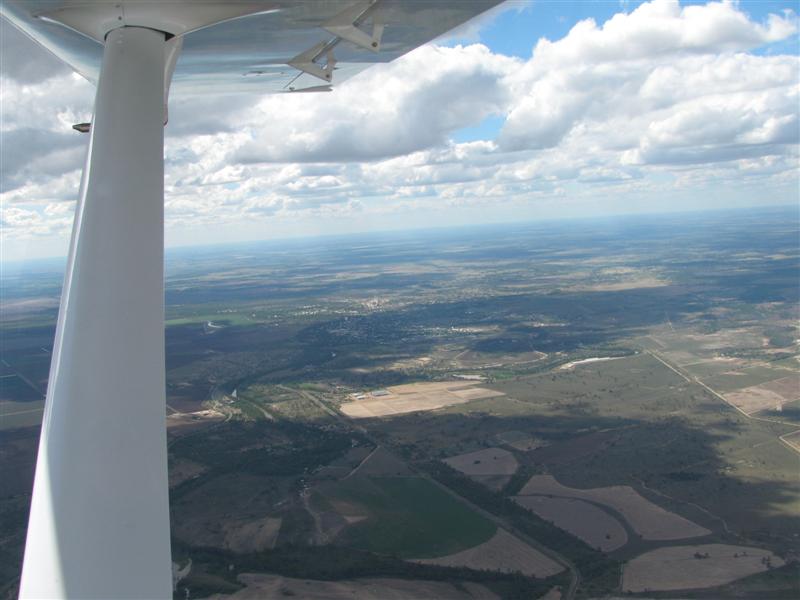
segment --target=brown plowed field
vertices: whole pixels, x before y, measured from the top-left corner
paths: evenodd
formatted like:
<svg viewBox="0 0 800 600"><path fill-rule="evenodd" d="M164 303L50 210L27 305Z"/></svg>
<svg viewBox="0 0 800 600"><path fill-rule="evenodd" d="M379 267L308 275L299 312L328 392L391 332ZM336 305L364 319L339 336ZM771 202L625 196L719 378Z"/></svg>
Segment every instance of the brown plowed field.
<svg viewBox="0 0 800 600"><path fill-rule="evenodd" d="M487 448L481 450L446 458L445 463L467 475L510 475L517 471L518 464L513 454L501 448Z"/></svg>
<svg viewBox="0 0 800 600"><path fill-rule="evenodd" d="M498 600L497 596L485 587L476 583L466 582L453 583L380 578L376 578L336 581L325 581L294 579L275 575L261 574L241 574L238 579L247 586L231 595L213 595L208 600L263 600L293 598L301 598L305 600L352 600L356 598L360 600L417 600L424 599L457 600Z"/></svg>
<svg viewBox="0 0 800 600"><path fill-rule="evenodd" d="M725 394L725 399L749 415L762 410L780 409L785 404L800 400L800 376L790 376L771 381L763 384L746 388Z"/></svg>
<svg viewBox="0 0 800 600"><path fill-rule="evenodd" d="M636 557L624 566L622 589L626 592L664 591L715 587L768 569L767 558L772 567L781 567L785 562L769 551L757 548L718 544L708 544L693 546L678 546L659 548Z"/></svg>
<svg viewBox="0 0 800 600"><path fill-rule="evenodd" d="M625 545L628 540L627 533L619 521L601 509L584 501L571 498L556 498L544 496L518 496L513 499L539 516L581 539L591 546L605 552L610 552Z"/></svg>
<svg viewBox="0 0 800 600"><path fill-rule="evenodd" d="M462 566L479 570L483 569L510 572L518 571L526 575L543 578L551 576L564 570L561 565L502 529L498 529L497 533L488 541L472 548L447 556L429 559L420 559L415 562L445 566Z"/></svg>
<svg viewBox="0 0 800 600"><path fill-rule="evenodd" d="M467 475L472 479L494 490L501 490L518 468L518 462L512 453L500 448L487 448L481 450L451 457L444 460L446 464Z"/></svg>
<svg viewBox="0 0 800 600"><path fill-rule="evenodd" d="M629 486L614 486L602 488L586 489L570 488L559 483L551 475L534 475L520 492L519 496L532 495L549 495L567 498L575 498L594 502L612 508L621 514L635 531L645 539L652 540L674 540L709 535L710 531L677 514L668 511L644 498Z"/></svg>

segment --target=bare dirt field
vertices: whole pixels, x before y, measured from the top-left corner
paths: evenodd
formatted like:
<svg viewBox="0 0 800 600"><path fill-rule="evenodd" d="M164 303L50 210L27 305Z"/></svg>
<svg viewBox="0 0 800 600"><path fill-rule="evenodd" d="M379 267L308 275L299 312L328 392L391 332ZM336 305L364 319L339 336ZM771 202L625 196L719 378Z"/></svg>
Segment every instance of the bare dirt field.
<svg viewBox="0 0 800 600"><path fill-rule="evenodd" d="M513 454L501 448L486 448L486 449L450 457L444 460L445 463L467 475L512 475L518 469L518 463Z"/></svg>
<svg viewBox="0 0 800 600"><path fill-rule="evenodd" d="M518 571L526 575L543 578L563 571L562 567L557 563L537 550L529 546L503 529L498 529L497 533L489 540L475 547L447 556L429 559L419 559L415 561L424 564L432 564L444 566L462 566L474 569L479 569L513 572Z"/></svg>
<svg viewBox="0 0 800 600"><path fill-rule="evenodd" d="M748 387L737 391L724 394L727 400L748 414L752 414L761 410L768 410L781 408L784 404L800 400L800 375L780 378L760 385Z"/></svg>
<svg viewBox="0 0 800 600"><path fill-rule="evenodd" d="M444 462L473 479L492 489L499 490L505 485L518 468L518 463L513 454L501 448L489 448L455 456L445 459Z"/></svg>
<svg viewBox="0 0 800 600"><path fill-rule="evenodd" d="M483 586L472 582L460 582L456 585L451 583L381 578L369 578L352 580L332 581L303 580L265 574L241 574L238 579L247 586L232 595L214 594L208 600L263 600L293 597L309 600L351 600L355 598L362 600L418 600L422 598L435 598L443 600L476 599L485 600L497 600L499 597Z"/></svg>
<svg viewBox="0 0 800 600"><path fill-rule="evenodd" d="M169 465L169 486L173 487L198 475L208 470L206 466L191 460L183 458L179 458L171 461Z"/></svg>
<svg viewBox="0 0 800 600"><path fill-rule="evenodd" d="M768 389L777 393L785 398L789 402L800 400L800 374L798 374L774 380L764 384L761 387Z"/></svg>
<svg viewBox="0 0 800 600"><path fill-rule="evenodd" d="M628 537L624 527L613 517L601 509L584 501L570 498L554 498L543 496L516 496L514 500L539 516L581 539L591 546L605 552L610 552L625 545L628 541Z"/></svg>
<svg viewBox="0 0 800 600"><path fill-rule="evenodd" d="M781 567L785 562L770 552L757 548L718 544L664 547L643 554L633 559L624 566L622 588L623 592L639 592L676 590L715 587L766 570L770 567Z"/></svg>
<svg viewBox="0 0 800 600"><path fill-rule="evenodd" d="M484 388L474 387L454 390L448 390L448 393L468 401L492 398L505 395L503 393Z"/></svg>
<svg viewBox="0 0 800 600"><path fill-rule="evenodd" d="M505 395L504 393L475 386L475 382L465 381L452 381L408 384L391 387L382 390L352 396L352 401L342 404L341 411L350 418L370 418L421 411L427 411L480 399L490 398Z"/></svg>
<svg viewBox="0 0 800 600"><path fill-rule="evenodd" d="M602 488L584 489L571 488L560 484L551 475L534 475L520 492L520 496L531 495L549 495L561 497L581 499L598 503L613 509L620 513L635 531L645 539L652 540L669 540L682 539L707 535L710 531L674 513L670 512L647 500L629 486L614 486Z"/></svg>

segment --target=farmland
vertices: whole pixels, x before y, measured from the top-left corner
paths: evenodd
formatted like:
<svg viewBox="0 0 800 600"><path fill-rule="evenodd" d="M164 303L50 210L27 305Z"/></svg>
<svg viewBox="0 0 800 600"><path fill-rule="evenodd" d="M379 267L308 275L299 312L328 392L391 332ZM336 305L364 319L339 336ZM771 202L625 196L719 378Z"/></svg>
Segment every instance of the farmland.
<svg viewBox="0 0 800 600"><path fill-rule="evenodd" d="M725 399L749 415L764 410L776 409L780 413L785 405L794 402L800 401L800 376L788 376L759 385L746 388L725 394Z"/></svg>
<svg viewBox="0 0 800 600"><path fill-rule="evenodd" d="M258 597L270 590L330 597L430 594L440 597L534 598L557 588L569 600L664 589L666 573L683 572L681 598L785 598L798 596L795 532L800 531L798 355L797 218L790 210L628 218L611 223L591 220L251 244L172 251L167 261L167 409L172 537L175 562L192 567L179 584L175 597ZM4 274L5 307L0 317L0 482L0 598L15 598L61 275L57 265L45 263ZM748 558L732 556L727 547L747 548Z"/></svg>
<svg viewBox="0 0 800 600"><path fill-rule="evenodd" d="M631 488L626 486L620 486L582 490L563 486L550 476L534 476L520 491L520 496L543 495L550 497L575 498L599 504L614 510L621 515L642 538L650 540L671 540L705 536L711 532L680 516L665 510L644 498Z"/></svg>
<svg viewBox="0 0 800 600"><path fill-rule="evenodd" d="M502 392L474 386L472 383L461 381L451 382L419 383L388 387L384 390L374 391L368 394L354 394L352 401L342 404L341 411L349 417L360 418L379 417L421 411L429 411L452 405L465 403L475 400L503 396Z"/></svg>
<svg viewBox="0 0 800 600"><path fill-rule="evenodd" d="M508 482L513 474L517 471L518 463L513 454L501 448L486 448L486 449L450 457L445 459L445 463L474 479L494 489L500 489Z"/></svg>
<svg viewBox="0 0 800 600"><path fill-rule="evenodd" d="M667 547L652 551L636 558L627 564L623 573L622 590L636 592L678 590L715 587L757 573L782 566L785 562L771 553L757 548L718 544Z"/></svg>
<svg viewBox="0 0 800 600"><path fill-rule="evenodd" d="M339 541L344 544L381 554L393 554L408 558L429 558L449 555L484 543L495 534L496 528L493 524L456 501L425 479L408 477L387 477L369 478L357 477L332 484L320 486L317 490L346 517L356 518L355 523L346 529Z"/></svg>
<svg viewBox="0 0 800 600"><path fill-rule="evenodd" d="M519 572L525 575L541 578L549 577L563 571L563 567L546 556L514 537L504 530L500 529L487 541L474 547L449 555L436 558L419 560L420 563L447 566L458 566L471 568L479 570L496 570L508 572Z"/></svg>
<svg viewBox="0 0 800 600"><path fill-rule="evenodd" d="M610 552L627 544L628 538L625 528L613 517L606 512L592 504L572 498L561 498L546 496L517 496L513 499L522 506L532 511L542 518L578 537L591 546L599 549L604 552Z"/></svg>
<svg viewBox="0 0 800 600"><path fill-rule="evenodd" d="M498 596L479 584L464 582L453 583L417 581L412 581L401 579L376 578L335 582L295 579L271 575L244 574L239 577L245 588L233 594L224 596L231 600L262 600L266 598L290 597L295 596L311 600L349 600L356 598L367 600L385 600L389 598L396 600L418 600L422 598L435 598L443 600L498 600Z"/></svg>

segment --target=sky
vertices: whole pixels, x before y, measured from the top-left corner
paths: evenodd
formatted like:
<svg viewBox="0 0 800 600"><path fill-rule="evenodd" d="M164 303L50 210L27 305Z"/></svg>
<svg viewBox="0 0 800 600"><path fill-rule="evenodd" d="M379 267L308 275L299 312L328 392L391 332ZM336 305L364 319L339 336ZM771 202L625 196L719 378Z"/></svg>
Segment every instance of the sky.
<svg viewBox="0 0 800 600"><path fill-rule="evenodd" d="M799 202L800 72L797 2L561 1L510 1L451 33L388 64L372 67L326 94L172 97L165 142L165 222L167 246L176 246L456 225L790 204ZM90 120L95 88L4 22L0 31L0 245L3 261L65 255L89 136L73 132L71 124Z"/></svg>

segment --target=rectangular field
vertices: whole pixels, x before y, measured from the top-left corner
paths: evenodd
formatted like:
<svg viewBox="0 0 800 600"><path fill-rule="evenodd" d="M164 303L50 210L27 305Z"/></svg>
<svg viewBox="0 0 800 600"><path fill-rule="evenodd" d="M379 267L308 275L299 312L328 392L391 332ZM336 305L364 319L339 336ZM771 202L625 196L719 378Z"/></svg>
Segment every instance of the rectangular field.
<svg viewBox="0 0 800 600"><path fill-rule="evenodd" d="M727 400L749 415L764 410L780 410L785 404L800 400L800 375L785 377L773 380L763 384L749 387L725 394Z"/></svg>
<svg viewBox="0 0 800 600"><path fill-rule="evenodd" d="M373 552L408 558L431 558L449 555L479 545L491 538L497 530L495 525L426 479L415 477L353 477L339 482L319 485L315 491L323 496L344 517L366 517L356 520L336 538L335 543Z"/></svg>
<svg viewBox="0 0 800 600"><path fill-rule="evenodd" d="M715 390L724 394L750 387L760 386L766 383L793 375L793 371L788 368L777 368L773 365L769 366L765 364L756 364L737 370L733 370L710 377L704 379L703 381Z"/></svg>
<svg viewBox="0 0 800 600"><path fill-rule="evenodd" d="M352 401L342 404L341 411L350 418L373 418L422 411L428 411L481 399L503 396L504 393L475 386L475 382L463 381L419 383L395 386L365 394L352 395Z"/></svg>
<svg viewBox="0 0 800 600"><path fill-rule="evenodd" d="M435 598L441 600L498 600L498 596L485 587L477 583L460 581L444 582L381 578L368 578L333 581L323 581L303 579L294 579L277 575L265 574L243 574L238 578L247 587L227 597L231 600L254 600L268 598L295 597L310 600L351 600L355 598L362 600L418 600L422 598Z"/></svg>

